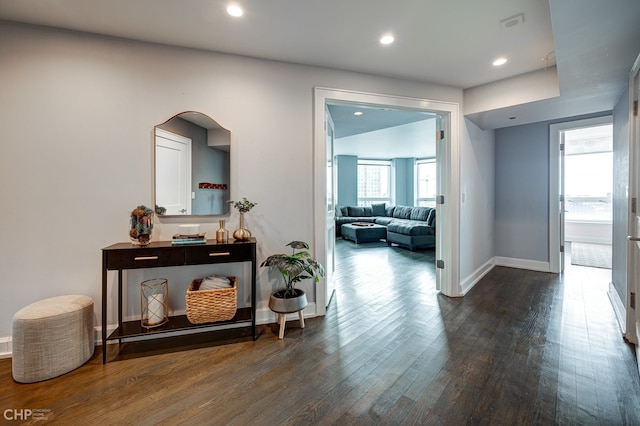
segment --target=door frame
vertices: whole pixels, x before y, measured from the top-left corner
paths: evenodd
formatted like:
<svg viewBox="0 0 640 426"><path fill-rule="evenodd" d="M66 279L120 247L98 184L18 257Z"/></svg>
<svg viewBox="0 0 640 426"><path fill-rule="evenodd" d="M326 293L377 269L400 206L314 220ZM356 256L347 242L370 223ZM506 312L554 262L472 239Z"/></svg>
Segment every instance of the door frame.
<svg viewBox="0 0 640 426"><path fill-rule="evenodd" d="M640 237L640 218L638 210L633 208L633 201L640 199L640 166L638 162L640 158L640 118L638 114L638 104L640 96L640 55L638 55L630 71L628 91L629 119L628 131L629 143L629 154L628 219L627 228L629 237ZM640 372L640 346L638 342L640 334L640 314L634 305L638 302L638 292L640 285L638 275L640 267L640 243L628 240L627 251L627 283L625 307L625 322L623 329L625 338L630 342L636 344L636 356L639 370Z"/></svg>
<svg viewBox="0 0 640 426"><path fill-rule="evenodd" d="M326 309L328 306L335 290L335 282L334 277L336 261L335 250L335 237L336 231L335 216L335 212L337 193L337 184L336 180L337 172L334 149L335 131L335 126L327 105L325 103L325 118L326 122L325 127L325 159L327 166L331 171L330 183L328 183L329 179L326 180L327 186L331 185L331 197L325 197L326 203L330 205L325 210L325 215L326 237L333 236L333 240L327 246L325 253L331 251L330 255L325 256L323 264L325 267L325 275L324 279L325 289L325 299L322 306Z"/></svg>
<svg viewBox="0 0 640 426"><path fill-rule="evenodd" d="M445 137L442 141L442 164L437 165L443 169L443 179L438 184L438 194L444 196L445 203L439 206L439 215L448 220L437 220L437 233L446 244L436 245L436 258L445 262L445 268L437 271L440 277L440 292L447 296L454 297L462 297L459 275L459 238L460 208L459 195L460 191L459 166L459 104L455 103L408 97L361 92L322 87L314 87L313 112L314 142L313 153L314 181L313 185L314 247L315 255L321 263L326 260L327 237L326 222L326 146L325 123L325 105L330 101L386 106L401 109L411 109L437 113L442 116L442 126L445 131ZM324 315L326 311L326 283L322 279L316 286L316 311L318 315Z"/></svg>

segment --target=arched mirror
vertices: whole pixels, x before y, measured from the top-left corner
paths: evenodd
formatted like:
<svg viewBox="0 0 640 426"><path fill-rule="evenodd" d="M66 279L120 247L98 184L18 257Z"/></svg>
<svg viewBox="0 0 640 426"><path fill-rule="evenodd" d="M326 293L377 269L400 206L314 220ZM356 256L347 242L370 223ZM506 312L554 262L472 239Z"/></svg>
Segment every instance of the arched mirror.
<svg viewBox="0 0 640 426"><path fill-rule="evenodd" d="M211 215L221 215L229 212L230 154L230 133L207 115L197 112L190 111L178 114L161 124L155 126L154 136L155 156L155 213L160 216Z"/></svg>

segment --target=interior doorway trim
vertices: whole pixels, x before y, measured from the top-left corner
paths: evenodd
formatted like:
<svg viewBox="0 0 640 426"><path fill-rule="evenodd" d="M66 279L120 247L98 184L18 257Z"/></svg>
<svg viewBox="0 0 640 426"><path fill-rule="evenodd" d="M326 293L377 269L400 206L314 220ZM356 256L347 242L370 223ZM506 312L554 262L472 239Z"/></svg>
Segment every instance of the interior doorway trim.
<svg viewBox="0 0 640 426"><path fill-rule="evenodd" d="M314 184L313 206L314 216L314 249L316 258L321 262L325 261L327 244L326 219L326 162L325 105L329 102L359 103L425 111L438 113L442 118L442 128L445 132L445 137L442 143L442 156L443 180L438 184L439 194L444 196L445 203L438 205L438 216L447 218L436 222L442 226L437 242L445 241L447 244L438 244L436 248L437 258L444 260L445 269L437 269L440 279L440 292L447 296L454 297L462 296L459 275L459 242L460 208L459 195L460 191L459 166L459 104L452 102L435 101L424 99L360 92L321 87L315 87L314 92L313 114L314 118L314 145L313 150ZM316 286L316 314L325 315L326 305L325 283L322 279Z"/></svg>
<svg viewBox="0 0 640 426"><path fill-rule="evenodd" d="M612 115L571 121L553 124L550 125L549 178L549 272L556 273L562 272L562 261L561 256L565 255L560 251L560 247L565 242L561 241L561 223L564 219L564 215L561 215L560 206L560 202L561 190L560 185L562 172L560 167L561 157L560 145L562 141L562 135L564 131L598 126L612 123Z"/></svg>

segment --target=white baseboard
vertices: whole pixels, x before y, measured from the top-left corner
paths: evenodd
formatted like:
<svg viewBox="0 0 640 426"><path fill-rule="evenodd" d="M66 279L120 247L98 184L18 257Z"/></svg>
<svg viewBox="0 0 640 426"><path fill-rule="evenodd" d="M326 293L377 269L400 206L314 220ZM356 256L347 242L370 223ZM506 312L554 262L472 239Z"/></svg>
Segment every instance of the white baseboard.
<svg viewBox="0 0 640 426"><path fill-rule="evenodd" d="M11 358L12 352L12 338L13 337L10 336L6 337L0 337L0 359L7 358Z"/></svg>
<svg viewBox="0 0 640 426"><path fill-rule="evenodd" d="M492 258L484 264L477 268L474 272L464 279L462 280L460 285L461 289L461 293L464 297L480 280L494 268L495 264L495 258Z"/></svg>
<svg viewBox="0 0 640 426"><path fill-rule="evenodd" d="M609 283L608 296L613 308L620 329L623 336L626 334L626 310L625 306L620 297L613 283Z"/></svg>
<svg viewBox="0 0 640 426"><path fill-rule="evenodd" d="M550 266L549 262L537 261L529 260L525 259L521 259L502 257L498 256L494 258L496 266L501 266L535 271L546 272L551 272Z"/></svg>
<svg viewBox="0 0 640 426"><path fill-rule="evenodd" d="M102 338L101 333L102 327L100 326L95 326L94 329L94 341L96 346L101 346L102 344ZM111 325L107 325L107 336L114 332L117 328L117 324L113 324Z"/></svg>

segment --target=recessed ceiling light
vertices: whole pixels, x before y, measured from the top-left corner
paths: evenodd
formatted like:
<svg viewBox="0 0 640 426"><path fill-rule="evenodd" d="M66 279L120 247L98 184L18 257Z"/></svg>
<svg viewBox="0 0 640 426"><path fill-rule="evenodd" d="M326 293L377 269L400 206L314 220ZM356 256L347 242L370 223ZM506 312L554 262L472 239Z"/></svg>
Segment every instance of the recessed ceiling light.
<svg viewBox="0 0 640 426"><path fill-rule="evenodd" d="M235 4L230 4L226 9L228 14L234 17L241 17L244 13L242 8L239 5Z"/></svg>
<svg viewBox="0 0 640 426"><path fill-rule="evenodd" d="M394 42L394 37L392 34L386 33L388 34L384 34L380 39L380 43L384 45L388 45Z"/></svg>
<svg viewBox="0 0 640 426"><path fill-rule="evenodd" d="M500 66L506 64L508 60L506 58L502 57L500 57L493 61L492 65L495 66Z"/></svg>
<svg viewBox="0 0 640 426"><path fill-rule="evenodd" d="M357 116L363 115L363 112L361 111L357 111L353 113L356 117Z"/></svg>

